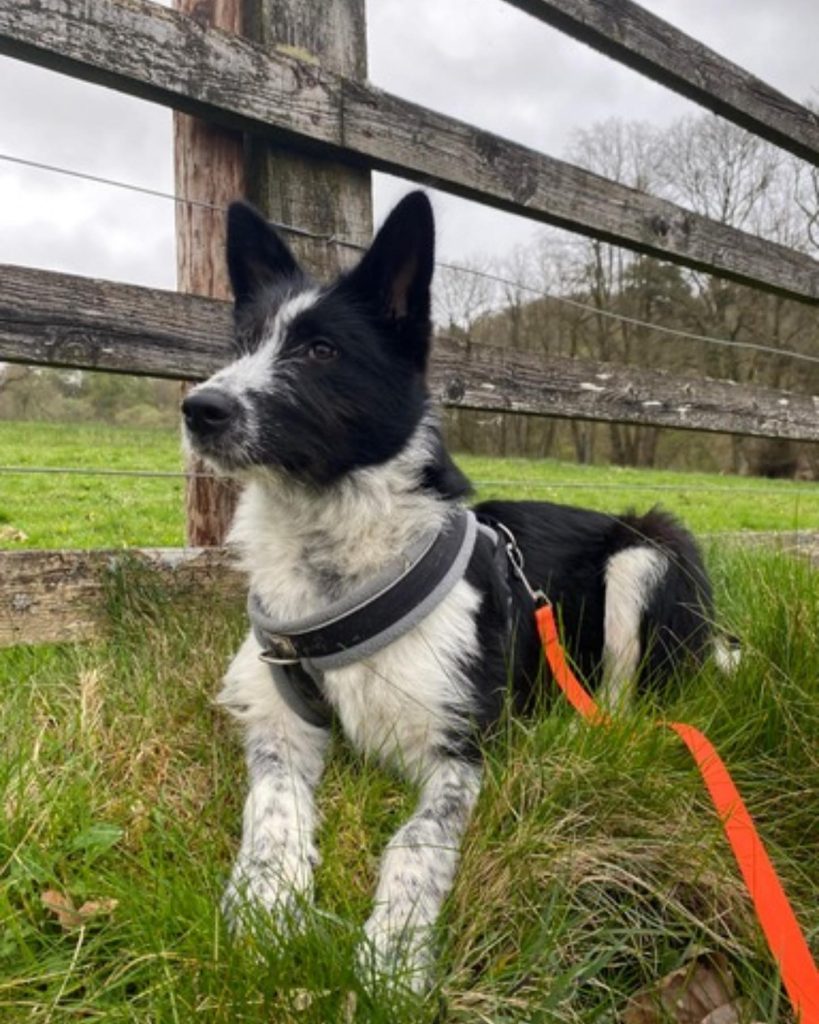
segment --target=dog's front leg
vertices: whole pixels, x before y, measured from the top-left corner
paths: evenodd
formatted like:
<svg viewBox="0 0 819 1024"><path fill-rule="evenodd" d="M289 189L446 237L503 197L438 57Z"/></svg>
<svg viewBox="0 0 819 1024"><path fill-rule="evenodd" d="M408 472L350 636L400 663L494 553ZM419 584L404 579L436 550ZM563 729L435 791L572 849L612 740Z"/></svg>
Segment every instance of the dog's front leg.
<svg viewBox="0 0 819 1024"><path fill-rule="evenodd" d="M230 666L219 701L244 724L244 739L250 787L244 808L242 842L222 904L226 915L234 928L240 928L247 913L258 907L273 913L281 926L291 926L298 921L300 906L312 897L312 875L318 856L314 841L316 818L313 794L322 772L329 731L306 723L283 701L270 677L268 667L258 660L259 646L250 636Z"/></svg>
<svg viewBox="0 0 819 1024"><path fill-rule="evenodd" d="M481 770L475 763L449 759L439 763L423 785L419 804L415 812L390 841L383 857L374 910L365 927L367 941L360 950L359 962L364 971L382 975L395 973L414 990L422 991L427 985L433 958L433 928L442 904L453 884L461 843L480 789Z"/></svg>

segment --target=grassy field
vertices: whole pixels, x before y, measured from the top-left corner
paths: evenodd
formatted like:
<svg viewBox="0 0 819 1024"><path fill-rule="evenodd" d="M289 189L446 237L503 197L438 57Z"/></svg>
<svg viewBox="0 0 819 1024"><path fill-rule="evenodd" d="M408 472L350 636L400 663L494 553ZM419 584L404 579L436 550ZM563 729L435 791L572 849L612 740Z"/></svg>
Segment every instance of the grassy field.
<svg viewBox="0 0 819 1024"><path fill-rule="evenodd" d="M742 1021L789 1021L774 969L747 905L735 866L690 761L674 738L652 726L653 710L643 706L625 724L609 731L579 727L563 706L533 722L510 721L487 749L488 773L477 816L467 836L462 869L442 922L439 985L426 1001L402 1001L388 992L363 992L353 972L354 948L372 897L379 850L410 808L413 793L336 742L320 795L322 818L316 910L301 937L285 945L264 929L239 945L229 940L216 908L237 845L244 774L238 742L211 702L225 663L244 627L241 610L201 606L133 586L112 605L110 637L97 645L0 651L2 757L0 770L0 1018L4 1023L97 1020L109 1022L411 1022L585 1022L617 1020L630 995L705 951L724 953L748 1010ZM746 642L746 664L730 681L706 669L671 698L670 716L703 727L730 765L815 946L819 940L819 720L819 587L807 565L778 556L712 555L722 617ZM75 901L117 901L111 912L64 930L41 900L51 890ZM350 992L358 993L355 1015L345 1018Z"/></svg>
<svg viewBox="0 0 819 1024"><path fill-rule="evenodd" d="M183 543L184 482L178 478L139 478L69 475L0 475L0 546L18 548L178 546ZM0 422L0 464L6 466L57 467L178 472L182 468L178 433L167 430L128 430L100 425ZM26 539L15 539L13 531L21 531ZM3 525L10 528L4 540Z"/></svg>
<svg viewBox="0 0 819 1024"><path fill-rule="evenodd" d="M491 459L463 456L458 460L476 484L478 497L500 496L551 500L605 509L645 508L658 502L681 515L695 531L819 529L819 485L702 474L581 466L549 460ZM180 479L61 475L0 475L0 547L91 547L176 546L183 543L183 483ZM177 433L166 430L129 430L99 426L0 422L0 466L81 467L92 469L137 469L171 472L182 469Z"/></svg>
<svg viewBox="0 0 819 1024"><path fill-rule="evenodd" d="M412 805L414 791L353 755L337 737L319 798L323 814L315 911L307 915L304 933L284 943L260 920L253 934L237 944L227 934L216 907L238 840L245 773L237 737L212 702L224 666L245 628L241 609L162 592L148 578L111 591L109 633L96 644L0 650L0 807L0 1023L9 1022L259 1022L458 1022L587 1024L619 1020L629 997L704 952L724 954L744 1003L741 1021L789 1022L786 1002L721 831L694 769L677 740L652 724L659 714L703 728L731 767L816 951L819 935L819 589L808 563L770 553L748 553L711 543L707 547L722 623L743 639L745 662L730 680L708 667L674 687L661 711L646 704L610 731L580 726L561 703L533 721L508 720L487 749L487 780L466 842L460 876L442 919L437 987L424 1001L362 988L353 971L355 945L370 906L380 851ZM33 478L24 496L10 476L1 480L0 512L39 545L178 543L180 495L161 479L147 500L138 481L110 491L111 518L81 519L105 504L92 492L75 493L75 478ZM2 426L2 463L75 464L177 467L176 441L166 434L84 431ZM622 504L662 503L685 512L672 498L700 478L471 460L468 470L481 479L541 478L628 483ZM793 496L779 508L762 493L747 505L748 524L735 522L734 496L717 491L710 506L693 495L689 518L701 530L816 525L817 490L775 485ZM62 926L43 898L98 903L97 913ZM570 498L609 507L620 492L582 490ZM674 486L658 495L641 489L654 479Z"/></svg>

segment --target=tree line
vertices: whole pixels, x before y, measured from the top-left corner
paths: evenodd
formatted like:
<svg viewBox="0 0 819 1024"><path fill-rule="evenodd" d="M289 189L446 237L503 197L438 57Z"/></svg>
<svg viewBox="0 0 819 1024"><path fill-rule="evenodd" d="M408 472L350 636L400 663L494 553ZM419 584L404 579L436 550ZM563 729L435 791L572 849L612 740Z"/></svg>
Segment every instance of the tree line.
<svg viewBox="0 0 819 1024"><path fill-rule="evenodd" d="M660 368L691 376L706 376L814 394L819 393L819 365L793 359L786 351L819 355L817 315L811 307L603 243L552 229L542 229L532 242L499 263L479 254L472 261L473 275L442 269L437 288L437 318L443 331L469 341L534 351L546 361L571 357ZM678 120L665 129L634 121L612 120L578 132L568 156L574 163L624 184L662 196L717 221L819 256L819 171L716 116L702 115ZM477 452L562 457L640 466L668 465L780 476L819 476L818 447L785 441L700 435L645 426L561 421L455 410L448 414L448 426L456 446ZM774 349L773 353L662 333L643 324L656 324L701 338L709 337Z"/></svg>

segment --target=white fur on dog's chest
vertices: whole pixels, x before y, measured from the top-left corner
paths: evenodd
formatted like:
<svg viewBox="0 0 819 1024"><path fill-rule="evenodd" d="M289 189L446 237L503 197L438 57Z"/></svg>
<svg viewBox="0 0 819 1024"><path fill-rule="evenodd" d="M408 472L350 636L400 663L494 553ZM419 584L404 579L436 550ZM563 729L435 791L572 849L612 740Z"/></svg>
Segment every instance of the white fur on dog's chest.
<svg viewBox="0 0 819 1024"><path fill-rule="evenodd" d="M480 598L474 588L462 580L439 606L418 627L366 661L326 673L323 683L326 696L337 712L345 733L359 750L395 764L413 776L420 775L447 740L448 733L472 711L469 686L464 671L477 643L475 620Z"/></svg>
<svg viewBox="0 0 819 1024"><path fill-rule="evenodd" d="M322 593L316 566L317 549L327 553L321 567L330 578L349 579L351 586L380 570L397 552L409 548L414 538L442 521L447 511L439 501L411 490L416 453L411 446L392 466L361 472L356 485L331 501L315 500L311 508L287 501L288 495L260 486L247 488L241 500L231 535L253 587L270 615L287 620L322 611L328 596ZM470 685L464 672L477 647L476 617L481 595L462 579L433 612L409 633L360 663L327 672L323 680L324 693L336 712L346 735L359 750L394 764L414 777L420 776L453 730L470 718L473 710ZM411 464L402 468L402 458Z"/></svg>

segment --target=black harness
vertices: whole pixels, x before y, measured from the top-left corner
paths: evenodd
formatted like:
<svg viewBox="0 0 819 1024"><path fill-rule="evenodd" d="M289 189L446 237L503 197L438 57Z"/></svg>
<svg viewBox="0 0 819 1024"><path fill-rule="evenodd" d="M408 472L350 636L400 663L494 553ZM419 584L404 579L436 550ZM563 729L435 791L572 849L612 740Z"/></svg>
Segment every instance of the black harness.
<svg viewBox="0 0 819 1024"><path fill-rule="evenodd" d="M321 614L295 622L280 622L268 615L258 595L251 590L248 600L248 610L253 630L262 650L259 657L269 665L274 683L285 702L304 720L315 726L327 727L332 719L332 709L325 696L322 683L324 672L351 664L374 654L410 631L442 601L465 574L473 554L478 528L474 514L466 510L459 510L445 520L441 528L423 537L364 586L323 610Z"/></svg>
<svg viewBox="0 0 819 1024"><path fill-rule="evenodd" d="M277 690L292 710L311 725L327 728L332 719L332 708L325 696L322 682L324 672L349 665L373 655L413 629L436 608L465 575L475 555L476 542L493 544L493 562L504 588L507 610L507 625L511 625L513 596L509 577L511 572L521 578L531 592L522 573L523 561L513 535L501 524L477 519L473 512L461 509L446 519L441 529L419 541L363 587L314 616L295 622L279 622L268 615L259 596L251 590L248 599L248 612L254 633L262 649L259 658L268 664Z"/></svg>

